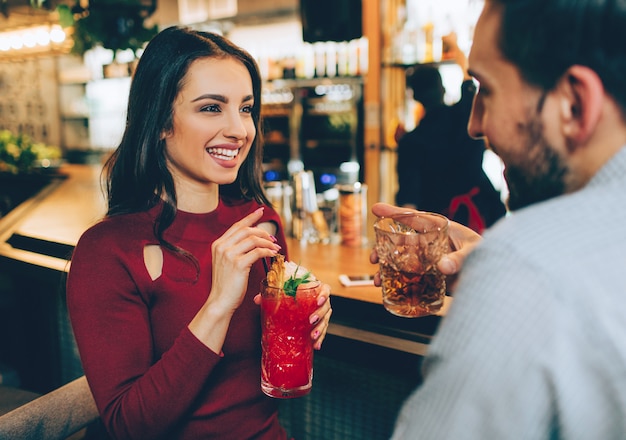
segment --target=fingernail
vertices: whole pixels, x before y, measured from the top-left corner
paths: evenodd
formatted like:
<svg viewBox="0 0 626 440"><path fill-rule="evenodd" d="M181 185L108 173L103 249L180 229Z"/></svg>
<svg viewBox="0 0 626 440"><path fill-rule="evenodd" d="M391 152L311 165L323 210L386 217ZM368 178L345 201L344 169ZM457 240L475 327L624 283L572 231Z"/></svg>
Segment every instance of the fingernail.
<svg viewBox="0 0 626 440"><path fill-rule="evenodd" d="M320 333L317 329L315 332L314 330L313 337L315 339L317 339L319 337Z"/></svg>
<svg viewBox="0 0 626 440"><path fill-rule="evenodd" d="M319 342L315 344L314 347L315 350L320 350L321 348L321 342Z"/></svg>
<svg viewBox="0 0 626 440"><path fill-rule="evenodd" d="M319 316L315 315L311 316L310 320L310 324L315 325L319 320Z"/></svg>
<svg viewBox="0 0 626 440"><path fill-rule="evenodd" d="M264 211L264 207L263 206L261 207L256 210L255 209L255 213L262 212Z"/></svg>
<svg viewBox="0 0 626 440"><path fill-rule="evenodd" d="M446 256L443 256L440 261L439 264L441 270L447 273L454 273L456 270L456 266L453 260Z"/></svg>
<svg viewBox="0 0 626 440"><path fill-rule="evenodd" d="M317 300L317 305L320 306L324 304L326 302L327 298L326 296L319 296Z"/></svg>
<svg viewBox="0 0 626 440"><path fill-rule="evenodd" d="M277 242L277 238L273 235L270 235L270 239L275 243Z"/></svg>

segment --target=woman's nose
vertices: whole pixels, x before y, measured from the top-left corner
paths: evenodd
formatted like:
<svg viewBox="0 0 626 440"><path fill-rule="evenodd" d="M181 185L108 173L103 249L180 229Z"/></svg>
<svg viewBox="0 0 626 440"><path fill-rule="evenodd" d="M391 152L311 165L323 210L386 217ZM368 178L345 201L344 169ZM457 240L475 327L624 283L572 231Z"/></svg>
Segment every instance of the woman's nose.
<svg viewBox="0 0 626 440"><path fill-rule="evenodd" d="M224 129L224 134L228 137L239 139L245 138L248 134L246 129L246 125L243 120L244 115L238 111L228 115L226 125Z"/></svg>

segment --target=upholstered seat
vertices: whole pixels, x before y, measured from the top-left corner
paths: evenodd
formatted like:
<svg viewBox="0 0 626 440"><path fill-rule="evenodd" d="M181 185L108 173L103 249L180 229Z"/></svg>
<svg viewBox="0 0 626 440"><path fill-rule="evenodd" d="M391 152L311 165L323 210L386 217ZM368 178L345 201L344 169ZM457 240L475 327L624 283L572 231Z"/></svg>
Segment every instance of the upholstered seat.
<svg viewBox="0 0 626 440"><path fill-rule="evenodd" d="M99 415L85 376L81 377L49 393L38 397L26 391L23 397L27 402L0 417L0 439L38 440L42 439L53 440L62 440L81 430L97 420Z"/></svg>

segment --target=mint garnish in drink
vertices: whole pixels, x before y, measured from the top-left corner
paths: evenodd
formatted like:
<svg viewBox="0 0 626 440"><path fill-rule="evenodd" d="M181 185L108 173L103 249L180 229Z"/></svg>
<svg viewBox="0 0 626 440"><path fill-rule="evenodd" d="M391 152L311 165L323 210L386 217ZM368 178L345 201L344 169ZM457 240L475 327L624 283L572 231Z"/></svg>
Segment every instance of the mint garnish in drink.
<svg viewBox="0 0 626 440"><path fill-rule="evenodd" d="M295 272L284 282L283 289L287 296L291 296L295 298L297 289L299 285L306 283L310 280L311 271L306 272L302 277L296 277L296 275L300 266L298 265Z"/></svg>

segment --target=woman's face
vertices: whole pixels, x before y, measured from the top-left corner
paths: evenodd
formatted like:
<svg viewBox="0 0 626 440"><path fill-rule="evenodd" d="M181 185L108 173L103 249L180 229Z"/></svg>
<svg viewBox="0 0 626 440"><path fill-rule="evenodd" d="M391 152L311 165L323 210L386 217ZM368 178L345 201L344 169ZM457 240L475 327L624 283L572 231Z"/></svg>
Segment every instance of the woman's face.
<svg viewBox="0 0 626 440"><path fill-rule="evenodd" d="M174 179L178 192L184 188L201 190L208 185L213 187L234 182L241 165L248 155L253 141L256 135L256 128L252 115L254 101L251 77L245 66L238 60L231 58L203 58L192 62L183 81L182 87L173 104L173 120L172 129L164 134L168 167Z"/></svg>

